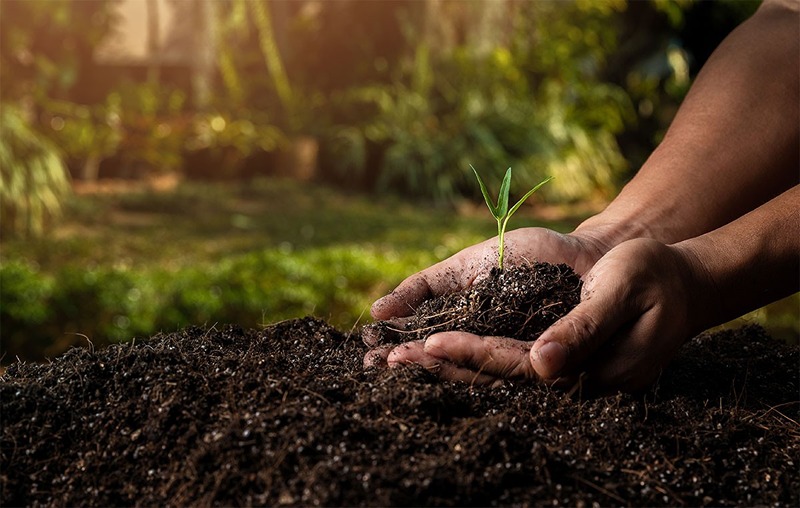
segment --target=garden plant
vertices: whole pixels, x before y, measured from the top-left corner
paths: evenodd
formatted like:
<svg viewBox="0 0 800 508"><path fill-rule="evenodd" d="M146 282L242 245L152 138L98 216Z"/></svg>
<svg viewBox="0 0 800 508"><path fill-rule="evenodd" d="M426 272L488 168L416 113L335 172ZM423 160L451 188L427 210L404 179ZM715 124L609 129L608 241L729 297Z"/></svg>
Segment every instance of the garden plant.
<svg viewBox="0 0 800 508"><path fill-rule="evenodd" d="M544 180L531 189L515 204L509 210L509 198L511 178L512 172L510 166L506 172L500 188L496 205L490 196L486 186L475 168L471 167L479 183L481 191L488 208L497 222L498 234L498 269L503 270L504 252L504 237L508 222L511 217L529 197L541 187L554 177L549 177Z"/></svg>

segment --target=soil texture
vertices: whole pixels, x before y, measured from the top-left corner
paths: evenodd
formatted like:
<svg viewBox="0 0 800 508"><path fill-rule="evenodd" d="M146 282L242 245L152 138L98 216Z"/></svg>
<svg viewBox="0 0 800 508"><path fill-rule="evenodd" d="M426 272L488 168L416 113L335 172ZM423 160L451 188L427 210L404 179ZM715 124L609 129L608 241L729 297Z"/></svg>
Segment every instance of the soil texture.
<svg viewBox="0 0 800 508"><path fill-rule="evenodd" d="M434 333L449 330L458 330L481 335L495 335L530 341L537 337L558 319L566 314L579 303L581 284L579 276L567 265L532 262L504 270L493 269L488 276L464 290L439 296L425 301L406 319L376 322L366 327L371 345L393 344L422 339Z"/></svg>
<svg viewBox="0 0 800 508"><path fill-rule="evenodd" d="M757 326L694 338L648 395L582 400L535 385L508 385L495 389L441 382L423 369L362 370L361 359L366 350L359 337L344 335L320 321L306 319L277 324L264 330L193 328L95 352L76 348L47 364L12 364L0 382L2 425L0 448L2 505L169 505L571 505L800 505L797 348L774 342Z"/></svg>
<svg viewBox="0 0 800 508"><path fill-rule="evenodd" d="M96 351L78 347L46 364L12 364L0 379L0 483L3 505L85 506L338 505L576 506L637 505L655 506L800 505L800 383L798 379L800 348L774 341L756 326L701 335L689 342L648 393L587 399L535 384L507 383L497 389L442 381L421 367L362 368L362 358L368 349L359 333L342 333L320 320L308 318L278 323L260 330L245 330L234 326L187 329ZM522 329L528 339L574 304L580 282L562 267L551 267L546 278L570 282L562 290L543 289L534 296L512 295L528 307L530 298L543 302L535 312L506 313L517 322L493 334ZM478 315L495 313L501 302L474 300L468 294L454 297ZM423 320L417 328L440 326ZM444 319L460 326L457 316Z"/></svg>

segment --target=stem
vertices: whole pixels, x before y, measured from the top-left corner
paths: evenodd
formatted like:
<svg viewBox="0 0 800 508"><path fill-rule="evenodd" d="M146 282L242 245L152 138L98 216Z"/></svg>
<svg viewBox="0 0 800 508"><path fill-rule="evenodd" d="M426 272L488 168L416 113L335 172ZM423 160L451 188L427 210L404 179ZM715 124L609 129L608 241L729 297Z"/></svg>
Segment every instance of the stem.
<svg viewBox="0 0 800 508"><path fill-rule="evenodd" d="M498 258L498 266L499 270L503 271L504 246L504 235L506 223L506 220L498 220L498 237L499 241Z"/></svg>

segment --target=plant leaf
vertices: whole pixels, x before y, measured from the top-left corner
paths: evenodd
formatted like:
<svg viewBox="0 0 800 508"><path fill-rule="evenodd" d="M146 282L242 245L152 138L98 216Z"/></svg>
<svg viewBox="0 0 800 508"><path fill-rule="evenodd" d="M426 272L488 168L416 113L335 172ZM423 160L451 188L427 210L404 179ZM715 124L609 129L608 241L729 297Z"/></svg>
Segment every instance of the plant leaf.
<svg viewBox="0 0 800 508"><path fill-rule="evenodd" d="M485 185L478 173L476 169L470 164L470 166L475 174L485 201L493 216L497 219L501 216L498 213L498 208L494 204L492 198L491 198Z"/></svg>
<svg viewBox="0 0 800 508"><path fill-rule="evenodd" d="M508 212L508 203L510 190L510 186L512 171L510 167L509 167L506 172L499 191L497 209L500 217L505 217Z"/></svg>
<svg viewBox="0 0 800 508"><path fill-rule="evenodd" d="M545 184L554 178L553 176L549 176L526 193L511 209L508 214L508 218L509 217L514 214L523 203L536 191Z"/></svg>

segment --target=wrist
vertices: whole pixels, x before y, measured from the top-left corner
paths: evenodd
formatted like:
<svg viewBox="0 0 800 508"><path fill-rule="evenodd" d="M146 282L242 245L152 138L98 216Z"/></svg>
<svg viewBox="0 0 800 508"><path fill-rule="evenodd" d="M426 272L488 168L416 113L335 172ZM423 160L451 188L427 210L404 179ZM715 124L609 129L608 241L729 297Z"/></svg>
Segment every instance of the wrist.
<svg viewBox="0 0 800 508"><path fill-rule="evenodd" d="M712 267L708 260L708 255L701 241L696 238L668 246L673 251L684 267L688 275L687 279L686 304L687 308L701 311L696 315L692 317L690 325L694 333L698 333L706 329L726 321L722 295L720 291L720 285Z"/></svg>
<svg viewBox="0 0 800 508"><path fill-rule="evenodd" d="M617 215L607 210L589 218L576 227L571 235L589 241L604 254L616 246L628 240L639 238L649 238L660 240L659 235L655 234L651 227L639 220Z"/></svg>

